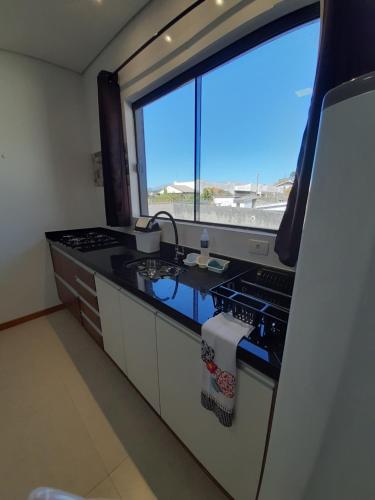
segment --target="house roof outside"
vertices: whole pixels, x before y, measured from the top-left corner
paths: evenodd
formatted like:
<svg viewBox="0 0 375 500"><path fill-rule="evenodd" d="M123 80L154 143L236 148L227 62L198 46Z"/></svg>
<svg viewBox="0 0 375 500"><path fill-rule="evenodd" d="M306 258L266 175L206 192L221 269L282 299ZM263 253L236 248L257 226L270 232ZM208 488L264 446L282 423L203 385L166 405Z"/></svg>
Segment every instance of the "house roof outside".
<svg viewBox="0 0 375 500"><path fill-rule="evenodd" d="M155 193L163 193L166 188L169 192L176 193L180 192L183 193L194 193L194 181L185 181L181 182L174 181L173 183L161 185L148 190L150 194ZM217 191L216 195L220 196L225 193L233 196L234 191L235 183L231 182L212 182L201 179L199 184L201 192L206 188L212 188Z"/></svg>
<svg viewBox="0 0 375 500"><path fill-rule="evenodd" d="M180 194L187 194L194 193L194 188L188 185L181 184L177 184L173 183L174 184L168 184L158 189L157 193L163 193L166 191L167 193Z"/></svg>
<svg viewBox="0 0 375 500"><path fill-rule="evenodd" d="M290 178L283 178L276 182L275 185L277 187L283 187L293 185L294 181L294 179Z"/></svg>
<svg viewBox="0 0 375 500"><path fill-rule="evenodd" d="M192 193L194 192L194 188L190 187L189 185L181 184L175 184L172 186L176 189L181 190L182 193Z"/></svg>
<svg viewBox="0 0 375 500"><path fill-rule="evenodd" d="M275 184L263 184L257 183L237 184L229 182L213 182L202 180L200 182L200 189L202 193L205 188L212 188L218 191L214 193L214 196L222 198L227 197L235 197L235 198L253 194L270 193L282 193L285 189L293 184L294 179L290 177L278 180ZM162 193L166 190L168 193L183 194L189 194L194 193L194 181L188 181L180 182L175 181L174 183L162 185L157 188L150 190L150 194Z"/></svg>

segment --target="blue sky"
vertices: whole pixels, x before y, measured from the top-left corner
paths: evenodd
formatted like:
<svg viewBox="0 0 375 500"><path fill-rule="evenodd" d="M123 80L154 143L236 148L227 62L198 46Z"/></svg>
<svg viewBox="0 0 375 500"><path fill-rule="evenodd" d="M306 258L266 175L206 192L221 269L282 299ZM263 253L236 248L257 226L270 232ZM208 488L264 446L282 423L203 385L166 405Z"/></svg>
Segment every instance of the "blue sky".
<svg viewBox="0 0 375 500"><path fill-rule="evenodd" d="M210 181L256 182L257 174L261 183L272 183L294 171L309 107L315 72L319 34L319 22L315 21L281 36L239 57L204 75L202 79L202 111L201 178ZM194 82L191 82L154 102L144 108L145 144L148 188L152 188L175 181L194 180Z"/></svg>

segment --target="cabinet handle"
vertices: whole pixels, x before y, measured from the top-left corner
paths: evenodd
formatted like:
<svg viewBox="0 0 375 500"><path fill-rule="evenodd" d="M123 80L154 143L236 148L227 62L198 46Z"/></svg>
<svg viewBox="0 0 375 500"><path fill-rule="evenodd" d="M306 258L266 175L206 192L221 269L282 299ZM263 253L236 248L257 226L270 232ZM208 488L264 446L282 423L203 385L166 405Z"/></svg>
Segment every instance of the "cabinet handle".
<svg viewBox="0 0 375 500"><path fill-rule="evenodd" d="M79 296L76 290L69 285L63 278L56 273L54 273L56 279L61 282L62 285L66 288L77 298L79 297Z"/></svg>
<svg viewBox="0 0 375 500"><path fill-rule="evenodd" d="M81 286L94 296L97 297L97 293L90 287L79 278L80 277L75 276L75 281Z"/></svg>
<svg viewBox="0 0 375 500"><path fill-rule="evenodd" d="M85 306L89 308L94 314L100 318L100 312L97 310L90 304L85 300L85 298L78 294L78 297L81 302L85 304Z"/></svg>
<svg viewBox="0 0 375 500"><path fill-rule="evenodd" d="M102 336L102 332L101 331L87 316L83 311L81 311L81 315L90 325L98 334Z"/></svg>

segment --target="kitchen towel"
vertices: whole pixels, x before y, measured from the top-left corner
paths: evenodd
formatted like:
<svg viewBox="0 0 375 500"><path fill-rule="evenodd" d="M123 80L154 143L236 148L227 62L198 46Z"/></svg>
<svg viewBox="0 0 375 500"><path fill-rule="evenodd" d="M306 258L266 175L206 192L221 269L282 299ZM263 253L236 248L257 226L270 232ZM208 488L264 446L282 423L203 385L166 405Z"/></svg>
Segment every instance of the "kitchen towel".
<svg viewBox="0 0 375 500"><path fill-rule="evenodd" d="M248 336L254 328L254 327L234 318L231 314L225 313L222 313L210 319L204 323L202 327L201 356L203 367L201 395L201 403L204 408L213 412L217 417L223 426L230 427L233 419L236 389L236 377L237 373L236 360L237 345L243 337Z"/></svg>

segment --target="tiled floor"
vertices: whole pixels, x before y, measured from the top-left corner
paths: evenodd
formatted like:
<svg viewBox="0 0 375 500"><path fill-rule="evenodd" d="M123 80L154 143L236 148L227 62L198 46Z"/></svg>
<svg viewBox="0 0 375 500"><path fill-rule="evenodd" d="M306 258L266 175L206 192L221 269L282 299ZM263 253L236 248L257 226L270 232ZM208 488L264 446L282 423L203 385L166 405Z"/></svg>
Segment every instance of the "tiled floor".
<svg viewBox="0 0 375 500"><path fill-rule="evenodd" d="M89 337L74 318L66 310L0 332L0 500L25 500L31 489L41 486L48 486L65 490L86 497L129 500L168 499L220 500L226 498L185 449L148 406L120 372Z"/></svg>

